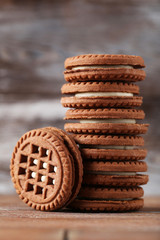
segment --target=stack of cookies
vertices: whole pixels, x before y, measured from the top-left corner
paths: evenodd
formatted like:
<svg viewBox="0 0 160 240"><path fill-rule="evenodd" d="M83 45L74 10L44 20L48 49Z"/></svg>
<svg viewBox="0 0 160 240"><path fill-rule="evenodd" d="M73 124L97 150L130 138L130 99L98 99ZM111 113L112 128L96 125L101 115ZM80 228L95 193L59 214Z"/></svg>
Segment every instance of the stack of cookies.
<svg viewBox="0 0 160 240"><path fill-rule="evenodd" d="M146 117L143 110L139 109L142 103L142 98L139 94L139 88L134 82L145 80L144 63L142 58L138 56L120 55L94 55L92 54L73 57L66 59L65 64L66 71L64 73L65 79L68 83L64 84L62 88L62 93L72 96L63 97L61 101L63 106L71 109L67 110L65 119L70 120L74 120L74 122L66 123L64 127L67 132L72 134L73 138L79 146L83 159L84 173L82 186L76 199L70 205L73 209L97 211L127 211L140 209L143 205L143 190L140 185L146 184L148 180L148 176L142 173L147 171L147 165L144 160L148 152L143 148L144 140L140 134L146 134L149 125L138 122Z"/></svg>

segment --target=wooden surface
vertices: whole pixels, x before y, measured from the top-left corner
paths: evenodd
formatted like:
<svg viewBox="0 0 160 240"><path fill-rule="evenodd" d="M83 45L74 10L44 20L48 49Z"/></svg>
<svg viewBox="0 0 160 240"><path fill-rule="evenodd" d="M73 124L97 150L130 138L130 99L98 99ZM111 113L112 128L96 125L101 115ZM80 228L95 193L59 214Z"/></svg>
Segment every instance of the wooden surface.
<svg viewBox="0 0 160 240"><path fill-rule="evenodd" d="M158 240L160 236L160 197L145 198L145 206L143 210L137 212L127 213L75 213L67 211L55 212L42 212L31 209L20 200L17 195L11 195L9 196L4 196L0 198L0 239L28 239L56 239L69 240L73 239L77 240L82 239L99 239L97 240L106 239L122 239L126 240L130 239L153 240Z"/></svg>
<svg viewBox="0 0 160 240"><path fill-rule="evenodd" d="M159 146L160 138L160 129L159 125L160 119L160 96L159 92L160 86L160 82L159 78L160 70L160 1L156 0L83 0L79 1L73 0L63 0L59 1L41 0L37 1L33 0L24 1L14 0L0 0L0 193L10 193L14 192L9 173L9 163L14 146L22 134L31 129L47 126L53 126L63 128L64 123L63 119L65 112L60 103L61 96L60 91L61 86L65 82L63 77L64 63L65 58L74 55L89 53L98 53L129 54L140 55L144 58L146 66L147 77L145 81L139 84L141 88L141 94L144 98L143 108L146 114L146 122L151 124L148 134L145 136L145 144L149 151L148 156L146 160L149 166L150 182L145 188L146 194L160 194L160 178L159 174L160 170L160 150Z"/></svg>

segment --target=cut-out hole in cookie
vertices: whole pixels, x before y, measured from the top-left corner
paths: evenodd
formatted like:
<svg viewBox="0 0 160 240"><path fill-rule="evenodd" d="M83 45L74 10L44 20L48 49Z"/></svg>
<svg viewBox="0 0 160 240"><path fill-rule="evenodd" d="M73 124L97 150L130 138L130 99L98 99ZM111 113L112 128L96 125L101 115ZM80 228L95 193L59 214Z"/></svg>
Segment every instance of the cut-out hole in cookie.
<svg viewBox="0 0 160 240"><path fill-rule="evenodd" d="M56 172L57 171L57 167L52 165L49 165L49 173Z"/></svg>
<svg viewBox="0 0 160 240"><path fill-rule="evenodd" d="M47 157L49 154L49 150L48 150L44 148L42 148L41 157Z"/></svg>
<svg viewBox="0 0 160 240"><path fill-rule="evenodd" d="M48 181L47 184L50 185L54 185L55 183L55 179L48 177Z"/></svg>
<svg viewBox="0 0 160 240"><path fill-rule="evenodd" d="M43 192L43 188L39 186L37 186L36 190L36 194L42 194Z"/></svg>
<svg viewBox="0 0 160 240"><path fill-rule="evenodd" d="M38 164L38 159L30 158L30 166L34 166Z"/></svg>
<svg viewBox="0 0 160 240"><path fill-rule="evenodd" d="M21 167L20 167L18 171L18 175L21 175L26 174L26 169Z"/></svg>
<svg viewBox="0 0 160 240"><path fill-rule="evenodd" d="M28 158L28 157L22 154L21 153L20 159L20 163L26 163Z"/></svg>
<svg viewBox="0 0 160 240"><path fill-rule="evenodd" d="M34 190L34 186L32 184L28 183L27 186L27 191L33 191Z"/></svg>
<svg viewBox="0 0 160 240"><path fill-rule="evenodd" d="M39 153L39 149L40 151L39 146L33 145L32 145L32 153Z"/></svg>

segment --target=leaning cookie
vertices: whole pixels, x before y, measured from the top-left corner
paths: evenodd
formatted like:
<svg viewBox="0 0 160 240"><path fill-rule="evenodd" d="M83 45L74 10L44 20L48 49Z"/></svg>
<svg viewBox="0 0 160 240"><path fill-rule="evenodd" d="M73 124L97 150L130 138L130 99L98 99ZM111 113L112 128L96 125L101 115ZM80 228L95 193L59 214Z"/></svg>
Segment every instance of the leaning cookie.
<svg viewBox="0 0 160 240"><path fill-rule="evenodd" d="M66 133L54 128L43 128L41 129L36 129L28 132L22 136L15 147L12 157L10 166L12 179L16 190L22 200L30 206L38 210L57 210L67 205L75 197L79 190L82 179L83 168L82 167L82 160L77 146L71 136L67 136ZM78 182L74 182L76 178Z"/></svg>
<svg viewBox="0 0 160 240"><path fill-rule="evenodd" d="M139 81L144 80L145 76L145 72L140 69L144 67L144 62L142 58L138 56L120 55L101 55L89 54L87 55L82 55L66 59L65 64L65 68L67 69L64 73L64 74L66 81L72 82L81 81L112 81Z"/></svg>
<svg viewBox="0 0 160 240"><path fill-rule="evenodd" d="M75 96L69 97L62 97L61 102L64 107L77 108L88 108L109 107L136 107L141 106L142 102L142 97L137 96L133 95L138 93L138 86L131 84L113 83L105 82L86 82L88 83L81 82L83 83L75 84L77 83L65 84L62 88L62 93L68 94L75 93Z"/></svg>

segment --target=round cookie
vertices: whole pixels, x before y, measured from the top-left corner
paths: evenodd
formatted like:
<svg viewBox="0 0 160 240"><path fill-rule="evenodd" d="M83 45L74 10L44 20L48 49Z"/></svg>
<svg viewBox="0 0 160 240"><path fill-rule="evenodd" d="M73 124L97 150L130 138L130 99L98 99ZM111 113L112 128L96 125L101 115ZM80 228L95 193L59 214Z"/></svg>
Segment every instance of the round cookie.
<svg viewBox="0 0 160 240"><path fill-rule="evenodd" d="M94 96L92 97L62 97L61 99L61 103L64 107L71 108L88 108L113 107L124 107L129 108L134 107L138 107L142 105L142 97L137 97L133 96L133 97L113 96L109 97L103 96L102 97L98 96L94 97Z"/></svg>
<svg viewBox="0 0 160 240"><path fill-rule="evenodd" d="M79 83L64 84L62 88L62 93L68 94L75 93L75 96L71 97L62 97L61 102L64 107L79 108L88 108L109 107L137 107L141 105L142 103L142 97L138 97L133 95L134 93L138 94L139 90L138 86L134 85L135 84L120 83L98 82L89 82L83 83L85 82Z"/></svg>
<svg viewBox="0 0 160 240"><path fill-rule="evenodd" d="M143 110L129 109L113 109L115 108L109 109L105 108L103 109L97 108L99 109L71 109L67 110L65 119L88 119L86 120L93 119L144 119L145 115Z"/></svg>
<svg viewBox="0 0 160 240"><path fill-rule="evenodd" d="M136 69L116 68L118 69L112 68L96 68L98 67L91 69L90 68L84 69L71 70L67 70L64 72L64 76L65 80L69 82L86 81L121 81L134 82L141 81L145 79L146 75L144 70Z"/></svg>
<svg viewBox="0 0 160 240"><path fill-rule="evenodd" d="M146 162L140 161L125 161L115 162L110 160L110 161L97 160L91 161L91 160L89 161L85 159L83 159L83 163L85 171L90 172L128 172L146 172L147 170L147 166Z"/></svg>
<svg viewBox="0 0 160 240"><path fill-rule="evenodd" d="M86 148L93 148L97 148L94 146L100 147L101 145L103 150L103 146L108 146L108 150L109 149L111 145L112 147L117 146L143 146L144 144L144 139L140 136L122 136L104 135L95 135L77 134L72 134L72 136L76 142L77 144L81 145Z"/></svg>
<svg viewBox="0 0 160 240"><path fill-rule="evenodd" d="M83 173L83 167L81 155L79 149L78 149L76 144L74 140L71 135L65 134L67 133L62 130L54 127L48 127L47 129L53 132L54 135L56 133L59 137L59 134L62 138L66 146L74 160L75 176L74 185L72 189L72 194L71 194L69 202L66 204L68 204L74 200L74 199L77 195L80 189L82 181Z"/></svg>
<svg viewBox="0 0 160 240"><path fill-rule="evenodd" d="M148 175L137 174L136 172L131 172L133 173L127 172L108 172L100 171L102 172L93 171L89 172L87 170L84 174L83 179L83 185L102 186L112 186L117 187L119 186L124 187L137 186L147 184L148 180Z"/></svg>
<svg viewBox="0 0 160 240"><path fill-rule="evenodd" d="M115 188L113 187L100 187L82 186L78 195L79 200L80 199L99 200L113 200L111 199L118 200L127 200L127 199L131 200L137 198L143 197L144 192L142 187L120 187Z"/></svg>
<svg viewBox="0 0 160 240"><path fill-rule="evenodd" d="M69 206L72 210L88 212L123 212L139 210L139 209L143 208L144 202L144 200L142 199L127 200L121 201L116 201L108 200L110 201L100 200L91 200L75 199Z"/></svg>
<svg viewBox="0 0 160 240"><path fill-rule="evenodd" d="M12 157L10 166L12 179L17 192L22 200L30 206L38 210L57 210L67 205L73 197L77 194L80 187L79 183L75 183L75 178L81 182L82 180L82 160L78 149L71 137L67 137L63 131L53 128L44 128L40 129L36 129L28 132L22 136L15 147ZM74 176L78 174L78 179Z"/></svg>
<svg viewBox="0 0 160 240"><path fill-rule="evenodd" d="M145 67L143 58L140 56L131 55L107 54L87 54L85 55L81 55L68 58L65 61L65 67L66 69L70 69L73 67L91 65L128 65L141 68L144 67Z"/></svg>
<svg viewBox="0 0 160 240"><path fill-rule="evenodd" d="M131 83L115 82L76 82L72 83L68 83L63 85L61 89L62 94L66 94L91 92L124 92L136 94L139 94L139 87L136 85Z"/></svg>
<svg viewBox="0 0 160 240"><path fill-rule="evenodd" d="M120 149L100 149L96 148L92 147L94 148L82 148L80 149L83 159L87 159L108 160L112 160L117 161L115 160L122 161L128 161L126 160L132 161L137 160L141 160L145 159L145 158L147 154L147 150L145 149L124 149L126 150Z"/></svg>
<svg viewBox="0 0 160 240"><path fill-rule="evenodd" d="M82 123L66 123L64 126L64 128L67 132L72 133L79 134L83 133L84 134L128 134L132 135L139 134L144 134L147 132L149 124L141 124L123 123Z"/></svg>
<svg viewBox="0 0 160 240"><path fill-rule="evenodd" d="M65 67L68 69L64 72L64 74L66 81L102 81L139 81L144 79L145 77L145 72L142 70L137 68L141 68L144 67L144 62L142 58L138 56L120 55L100 55L90 54L88 55L84 55L73 57L66 59L65 63Z"/></svg>

